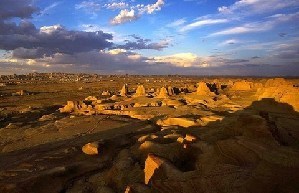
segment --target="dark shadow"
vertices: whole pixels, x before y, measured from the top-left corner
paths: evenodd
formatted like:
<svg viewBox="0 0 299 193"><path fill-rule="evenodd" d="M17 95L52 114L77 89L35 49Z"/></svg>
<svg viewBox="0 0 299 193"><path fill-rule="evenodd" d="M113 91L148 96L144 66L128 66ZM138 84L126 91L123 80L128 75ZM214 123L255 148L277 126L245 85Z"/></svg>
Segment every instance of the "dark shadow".
<svg viewBox="0 0 299 193"><path fill-rule="evenodd" d="M295 145L299 144L299 139L291 139L295 135L288 132L290 131L285 131L279 130L276 122L287 117L290 117L295 120L299 121L299 112L295 111L293 107L286 103L281 103L276 101L272 98L264 98L259 101L253 101L251 105L241 110L237 111L233 113L225 112L216 112L212 111L217 115L225 116L221 121L217 121L211 122L207 125L202 127L203 128L217 127L231 122L231 118L235 117L236 118L240 117L241 121L245 121L245 126L249 126L255 123L248 121L250 122L246 123L246 117L251 115L258 116L264 119L270 132L279 145L287 146L292 144ZM223 140L227 137L231 137L231 133L227 134L226 131L223 131ZM197 126L193 128L190 128L190 132L199 130ZM236 136L242 136L242 132L235 132ZM289 137L285 136L286 132ZM239 120L235 120L236 122ZM298 132L299 135L299 129Z"/></svg>
<svg viewBox="0 0 299 193"><path fill-rule="evenodd" d="M53 105L55 106L50 106L39 109L33 109L27 112L23 113L15 112L11 113L7 116L3 117L4 118L0 123L0 128L2 128L6 126L10 123L22 123L21 126L24 125L29 125L27 124L34 126L38 120L40 118L44 115L52 114L53 113L57 112L58 109L62 107L63 106L57 105ZM57 119L62 117L66 115L61 114L57 114ZM44 123L38 122L39 126L40 125Z"/></svg>

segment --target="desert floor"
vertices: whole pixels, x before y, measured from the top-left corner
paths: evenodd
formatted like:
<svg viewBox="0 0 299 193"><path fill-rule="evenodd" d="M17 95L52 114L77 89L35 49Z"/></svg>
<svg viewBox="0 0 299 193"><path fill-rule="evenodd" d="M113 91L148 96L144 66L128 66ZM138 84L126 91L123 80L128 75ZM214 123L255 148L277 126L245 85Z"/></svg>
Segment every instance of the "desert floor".
<svg viewBox="0 0 299 193"><path fill-rule="evenodd" d="M168 77L114 77L92 82L26 82L0 87L0 192L65 192L72 193L95 192L99 193L138 192L169 192L187 193L204 192L211 193L228 192L294 193L299 191L299 79L233 78L210 78L182 77L178 78ZM122 97L119 92L124 84L129 85ZM26 91L24 95L14 94L21 90ZM137 86L143 85L144 91Z"/></svg>

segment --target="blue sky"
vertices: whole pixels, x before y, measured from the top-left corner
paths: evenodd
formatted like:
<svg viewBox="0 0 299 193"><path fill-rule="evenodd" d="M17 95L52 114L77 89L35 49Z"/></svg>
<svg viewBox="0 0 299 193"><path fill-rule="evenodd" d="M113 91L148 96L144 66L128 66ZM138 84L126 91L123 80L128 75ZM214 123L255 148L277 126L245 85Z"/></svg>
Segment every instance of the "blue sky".
<svg viewBox="0 0 299 193"><path fill-rule="evenodd" d="M66 72L87 72L107 74L115 73L144 74L181 74L204 75L239 75L274 76L299 75L299 0L229 0L225 1L213 0L92 0L85 1L79 0L68 1L64 0L57 1L43 0L0 0L0 74L61 71Z"/></svg>

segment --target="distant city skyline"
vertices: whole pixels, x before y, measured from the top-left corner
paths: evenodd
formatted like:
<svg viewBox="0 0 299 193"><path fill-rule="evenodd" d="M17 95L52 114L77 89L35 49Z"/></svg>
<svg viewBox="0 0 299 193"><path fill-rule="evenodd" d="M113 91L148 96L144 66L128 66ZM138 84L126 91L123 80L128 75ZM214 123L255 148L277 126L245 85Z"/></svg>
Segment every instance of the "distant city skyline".
<svg viewBox="0 0 299 193"><path fill-rule="evenodd" d="M114 74L157 74L208 75L261 76L299 76L299 0L228 0L224 1L212 0L147 0L143 1L131 0L76 0L72 1L60 0L56 1L42 0L0 0L0 74L24 74L34 72L56 72Z"/></svg>

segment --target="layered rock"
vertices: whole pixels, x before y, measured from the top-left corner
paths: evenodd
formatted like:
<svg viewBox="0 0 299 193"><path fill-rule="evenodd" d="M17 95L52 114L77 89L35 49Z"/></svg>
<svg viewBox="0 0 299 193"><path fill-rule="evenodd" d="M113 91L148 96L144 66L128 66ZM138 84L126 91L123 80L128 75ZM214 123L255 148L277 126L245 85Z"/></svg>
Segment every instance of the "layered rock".
<svg viewBox="0 0 299 193"><path fill-rule="evenodd" d="M175 92L173 87L169 86L168 85L167 92L169 96L175 95Z"/></svg>
<svg viewBox="0 0 299 193"><path fill-rule="evenodd" d="M64 107L59 109L61 113L68 113L72 112L79 107L79 102L77 101L67 101L67 103Z"/></svg>
<svg viewBox="0 0 299 193"><path fill-rule="evenodd" d="M145 162L145 167L144 171L145 177L145 184L149 184L151 180L156 180L153 178L160 179L166 179L173 176L182 174L181 173L178 169L177 169L170 163L166 160L153 154L149 154Z"/></svg>
<svg viewBox="0 0 299 193"><path fill-rule="evenodd" d="M167 98L169 97L168 90L164 87L163 87L159 90L159 94L155 97L158 98L164 98L162 99Z"/></svg>
<svg viewBox="0 0 299 193"><path fill-rule="evenodd" d="M230 90L237 91L247 91L252 89L253 85L253 83L251 82L245 81L247 80L241 80L243 81L238 81L233 83L232 88L231 86Z"/></svg>
<svg viewBox="0 0 299 193"><path fill-rule="evenodd" d="M128 85L126 84L124 84L120 92L120 95L123 96L127 96L128 94Z"/></svg>
<svg viewBox="0 0 299 193"><path fill-rule="evenodd" d="M287 85L291 85L291 83L283 78L275 78L273 79L268 79L265 84L266 89L268 87L278 87Z"/></svg>
<svg viewBox="0 0 299 193"><path fill-rule="evenodd" d="M88 115L92 115L96 113L96 110L92 104L92 102L86 101L81 102L77 101L67 101L67 105L66 105L62 108L59 109L61 113L70 113L79 114Z"/></svg>
<svg viewBox="0 0 299 193"><path fill-rule="evenodd" d="M155 155L163 157L167 159L172 162L174 162L181 159L182 158L184 158L185 150L182 145L176 142L172 143L168 143L164 144L164 143L161 144L160 142L162 141L168 141L167 138L162 138L161 141L160 141L156 138L155 139L154 141L147 141L144 142L140 145L138 150L139 150L138 154L141 154L138 156L141 156L141 160L145 160L145 159L149 153L154 153ZM155 141L159 141L158 142L153 142Z"/></svg>
<svg viewBox="0 0 299 193"><path fill-rule="evenodd" d="M277 79L270 79L265 83L265 87L263 88L258 89L256 95L258 98L260 100L264 98L272 98L279 102L287 103L293 106L293 108L297 111L299 111L299 88L294 86L289 82L284 79L280 78L275 78Z"/></svg>
<svg viewBox="0 0 299 193"><path fill-rule="evenodd" d="M196 126L200 125L196 120L188 118L183 118L169 117L171 118L161 119L157 121L157 125L164 126L179 126L184 127L188 128L186 127Z"/></svg>
<svg viewBox="0 0 299 193"><path fill-rule="evenodd" d="M201 95L206 96L206 95L208 96L212 94L210 90L207 86L205 82L199 82L198 85L196 93L197 95Z"/></svg>
<svg viewBox="0 0 299 193"><path fill-rule="evenodd" d="M144 96L146 95L146 93L145 89L143 85L138 85L136 91L136 93L134 95L135 97Z"/></svg>

